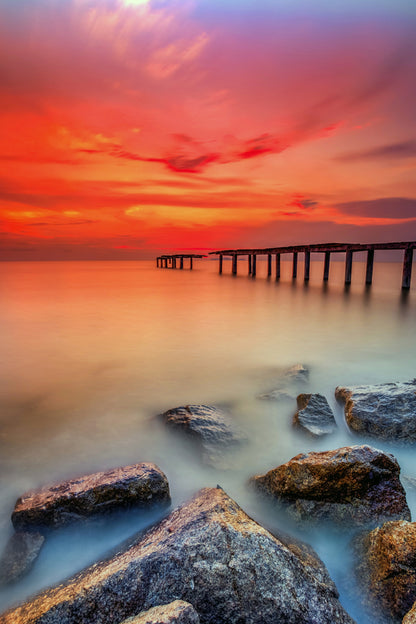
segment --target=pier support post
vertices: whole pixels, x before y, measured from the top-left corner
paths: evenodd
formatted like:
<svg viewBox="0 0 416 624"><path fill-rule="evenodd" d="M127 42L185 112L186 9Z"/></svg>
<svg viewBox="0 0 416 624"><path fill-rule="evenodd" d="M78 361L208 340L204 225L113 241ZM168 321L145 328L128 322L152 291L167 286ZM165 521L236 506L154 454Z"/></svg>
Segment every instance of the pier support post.
<svg viewBox="0 0 416 624"><path fill-rule="evenodd" d="M324 264L324 268L323 281L328 281L329 277L330 259L330 252L326 250L325 255Z"/></svg>
<svg viewBox="0 0 416 624"><path fill-rule="evenodd" d="M252 277L255 277L256 275L256 254L252 254Z"/></svg>
<svg viewBox="0 0 416 624"><path fill-rule="evenodd" d="M184 266L184 259L182 255L180 258L180 269L183 270Z"/></svg>
<svg viewBox="0 0 416 624"><path fill-rule="evenodd" d="M157 257L157 262L156 260L157 266L158 269L159 267L159 257Z"/></svg>
<svg viewBox="0 0 416 624"><path fill-rule="evenodd" d="M403 270L402 285L402 289L409 289L411 284L412 263L413 261L413 247L406 247L404 255Z"/></svg>
<svg viewBox="0 0 416 624"><path fill-rule="evenodd" d="M175 269L176 269L176 259L177 261L176 257L173 257L172 260L172 268Z"/></svg>
<svg viewBox="0 0 416 624"><path fill-rule="evenodd" d="M248 254L248 274L251 275L252 271L252 258L251 254Z"/></svg>
<svg viewBox="0 0 416 624"><path fill-rule="evenodd" d="M310 275L310 251L305 251L304 254L304 282L309 281Z"/></svg>
<svg viewBox="0 0 416 624"><path fill-rule="evenodd" d="M351 284L352 265L353 255L353 251L349 248L346 252L345 276L345 284L347 285Z"/></svg>
<svg viewBox="0 0 416 624"><path fill-rule="evenodd" d="M267 261L267 276L270 277L272 273L272 255L270 254L268 254Z"/></svg>
<svg viewBox="0 0 416 624"><path fill-rule="evenodd" d="M280 255L281 254L277 253L275 258L276 270L276 281L279 281L280 279L281 268Z"/></svg>
<svg viewBox="0 0 416 624"><path fill-rule="evenodd" d="M193 268L193 259L194 258L190 257L190 270L194 269Z"/></svg>
<svg viewBox="0 0 416 624"><path fill-rule="evenodd" d="M374 249L369 249L367 252L367 256L366 275L366 282L365 280L366 285L368 285L372 284L373 271L374 257Z"/></svg>
<svg viewBox="0 0 416 624"><path fill-rule="evenodd" d="M232 274L235 275L237 274L237 254L234 254L232 257Z"/></svg>
<svg viewBox="0 0 416 624"><path fill-rule="evenodd" d="M292 278L295 279L296 279L297 275L297 266L298 256L298 252L293 252L293 259Z"/></svg>
<svg viewBox="0 0 416 624"><path fill-rule="evenodd" d="M223 270L223 256L221 253L219 256L219 274L222 274Z"/></svg>

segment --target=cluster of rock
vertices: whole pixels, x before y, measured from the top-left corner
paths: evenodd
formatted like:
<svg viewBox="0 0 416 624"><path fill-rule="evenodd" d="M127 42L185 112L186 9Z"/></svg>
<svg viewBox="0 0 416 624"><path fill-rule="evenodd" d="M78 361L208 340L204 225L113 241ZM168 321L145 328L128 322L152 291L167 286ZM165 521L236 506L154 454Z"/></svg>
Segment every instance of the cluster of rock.
<svg viewBox="0 0 416 624"><path fill-rule="evenodd" d="M0 624L190 624L228 623L271 624L278 621L304 624L354 623L338 601L338 592L322 561L310 546L278 531L272 534L249 517L221 488L205 488L151 529L137 537L115 555L84 570L64 584L48 590L0 617ZM359 532L351 543L356 559L357 580L376 619L389 624L416 624L416 523L412 523L398 463L394 456L366 444L315 453L301 454L263 474L250 478L250 487L288 513L298 524L327 523ZM0 582L15 580L34 561L49 530L127 506L169 505L170 497L167 478L155 464L138 464L69 481L25 494L17 502L11 519L16 530L0 563ZM416 418L416 381L384 386L337 388L336 397L345 402L346 421L355 432L392 439L412 441ZM247 439L222 409L203 405L190 405L172 409L157 417L169 428L192 439L204 462L218 466L218 460ZM293 425L312 436L330 435L336 428L336 421L325 397L318 394L299 394ZM306 378L306 369L294 371L288 379ZM380 425L380 412L387 423L385 432Z"/></svg>
<svg viewBox="0 0 416 624"><path fill-rule="evenodd" d="M0 582L4 584L18 579L30 569L39 554L45 540L45 531L59 527L130 507L148 508L157 505L170 505L169 485L166 476L156 465L149 463L141 463L96 473L27 492L17 500L12 516L12 522L16 531L9 540L0 563Z"/></svg>

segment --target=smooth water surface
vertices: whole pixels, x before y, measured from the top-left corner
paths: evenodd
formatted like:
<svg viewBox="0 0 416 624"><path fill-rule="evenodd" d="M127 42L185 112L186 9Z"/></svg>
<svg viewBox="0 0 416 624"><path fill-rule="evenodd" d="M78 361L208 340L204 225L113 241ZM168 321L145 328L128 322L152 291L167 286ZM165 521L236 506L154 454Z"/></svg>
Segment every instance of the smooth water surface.
<svg viewBox="0 0 416 624"><path fill-rule="evenodd" d="M271 527L281 527L310 542L325 561L340 590L342 602L360 624L367 622L349 582L348 536L331 535L329 531L302 531L258 504L245 486L249 477L279 465L302 451L331 449L350 444L366 442L395 454L405 475L416 477L415 448L402 448L350 435L343 420L342 407L335 402L334 390L337 385L402 381L416 378L416 286L406 296L401 293L401 263L375 263L373 287L364 286L365 264L354 262L351 288L344 289L344 263L332 262L329 283L322 284L322 262L313 262L309 286L303 283L300 263L297 282L291 279L291 263L283 263L280 283L266 277L266 264L259 261L257 279L248 276L246 261L239 262L238 276L233 278L228 261L220 277L216 261L197 261L193 270L156 269L154 262L108 262L2 263L0 316L2 369L0 392L0 549L12 533L10 517L16 498L29 489L87 473L143 461L156 462L168 476L174 506L186 500L201 487L219 484L251 515ZM88 527L78 527L57 531L49 539L30 575L0 593L0 611L46 586L58 582L98 558L138 530L155 521L158 515L128 512ZM250 443L230 458L230 470L215 470L203 466L187 443L167 433L153 416L169 408L192 403L224 404L249 435ZM291 420L296 408L296 400L264 401L256 397L276 386L285 368L300 362L310 369L309 382L293 390L326 394L339 424L339 432L330 437L315 441L292 429ZM408 502L416 518L416 493L408 490Z"/></svg>

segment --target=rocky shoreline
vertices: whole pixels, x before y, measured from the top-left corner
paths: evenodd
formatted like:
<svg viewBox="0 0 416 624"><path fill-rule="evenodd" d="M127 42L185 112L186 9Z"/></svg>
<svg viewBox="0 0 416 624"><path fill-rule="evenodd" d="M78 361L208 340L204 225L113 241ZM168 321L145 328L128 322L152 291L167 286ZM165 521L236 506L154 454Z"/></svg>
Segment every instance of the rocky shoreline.
<svg viewBox="0 0 416 624"><path fill-rule="evenodd" d="M241 623L292 623L318 624L355 622L338 601L338 591L323 562L308 544L278 531L269 531L251 518L221 487L202 489L143 534L139 534L110 558L101 560L60 585L44 591L0 616L0 624L96 624ZM317 524L348 531L353 536L350 545L363 605L375 620L387 624L416 623L416 523L412 523L396 457L364 443L332 449L329 440L338 427L327 401L321 394L299 394L292 425L303 434L328 439L327 451L303 453L261 475L253 475L246 484L302 528ZM142 463L84 476L23 494L17 501L11 517L15 531L0 561L0 584L14 583L32 567L51 531L132 506L142 509L170 506L170 489L167 477L156 464ZM353 436L362 434L412 445L416 440L416 381L375 386L336 387L335 397L345 404L345 419ZM220 465L231 449L246 442L246 435L233 423L231 415L213 406L191 405L171 409L157 418L176 435L191 439L205 464ZM298 365L275 390L259 398L278 401L307 376L307 368Z"/></svg>

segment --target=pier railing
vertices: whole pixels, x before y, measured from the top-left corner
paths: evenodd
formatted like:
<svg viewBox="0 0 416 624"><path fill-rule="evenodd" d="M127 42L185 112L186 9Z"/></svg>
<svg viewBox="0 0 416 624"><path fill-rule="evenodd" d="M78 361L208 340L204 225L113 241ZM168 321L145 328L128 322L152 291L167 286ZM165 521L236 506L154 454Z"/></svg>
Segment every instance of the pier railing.
<svg viewBox="0 0 416 624"><path fill-rule="evenodd" d="M366 279L366 285L371 284L373 277L374 255L375 251L383 250L404 250L402 281L402 289L410 289L411 282L413 251L416 247L416 241L407 241L405 242L379 243L362 244L356 243L328 243L286 246L269 248L235 249L222 250L210 252L210 255L217 255L219 259L219 274L223 272L223 257L231 257L232 263L232 274L237 275L237 261L240 256L248 256L248 273L254 277L256 276L256 262L258 256L267 256L267 276L272 276L272 258L275 257L275 274L276 280L280 280L280 260L282 254L292 254L292 278L297 278L298 253L304 253L304 280L308 282L310 275L310 265L311 253L319 253L324 254L324 263L323 280L328 281L329 275L331 253L345 253L345 285L351 284L353 254L357 252L367 252Z"/></svg>

